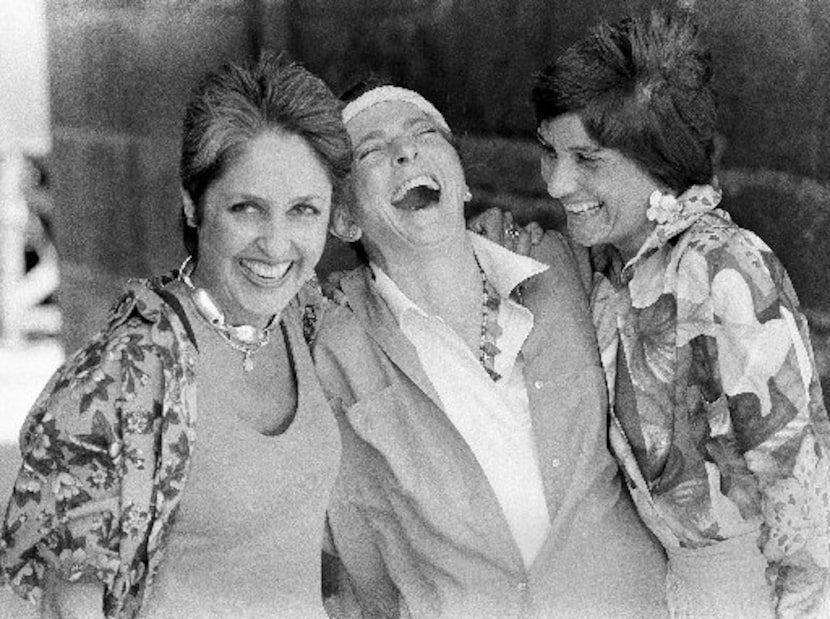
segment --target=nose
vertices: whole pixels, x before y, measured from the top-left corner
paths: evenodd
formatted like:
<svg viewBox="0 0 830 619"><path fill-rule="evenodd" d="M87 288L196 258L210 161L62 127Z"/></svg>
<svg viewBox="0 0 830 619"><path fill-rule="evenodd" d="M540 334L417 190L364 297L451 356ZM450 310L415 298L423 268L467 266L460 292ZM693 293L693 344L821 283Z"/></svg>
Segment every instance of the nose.
<svg viewBox="0 0 830 619"><path fill-rule="evenodd" d="M561 199L575 192L577 187L577 172L573 164L569 163L568 159L552 157L544 153L541 157L541 174L546 184L547 190L550 196L556 199Z"/></svg>
<svg viewBox="0 0 830 619"><path fill-rule="evenodd" d="M257 238L257 246L267 257L274 258L278 258L285 257L292 245L291 236L289 232L290 223L284 217L265 217L260 223Z"/></svg>
<svg viewBox="0 0 830 619"><path fill-rule="evenodd" d="M401 165L412 162L418 158L418 148L415 140L407 136L395 140L393 154L394 164Z"/></svg>

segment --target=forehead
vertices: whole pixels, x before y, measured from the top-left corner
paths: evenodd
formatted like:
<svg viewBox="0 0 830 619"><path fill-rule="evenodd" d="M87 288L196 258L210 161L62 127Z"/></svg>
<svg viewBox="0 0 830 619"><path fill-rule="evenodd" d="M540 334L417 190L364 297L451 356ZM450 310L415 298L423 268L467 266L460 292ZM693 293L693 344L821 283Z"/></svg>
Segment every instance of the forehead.
<svg viewBox="0 0 830 619"><path fill-rule="evenodd" d="M596 149L600 146L587 134L582 121L577 114L570 113L543 121L539 128L539 132L542 138L558 150L564 150L577 148L582 149Z"/></svg>
<svg viewBox="0 0 830 619"><path fill-rule="evenodd" d="M347 123L346 127L350 137L355 144L372 137L392 133L420 120L430 120L429 116L414 104L402 101L383 101L365 109Z"/></svg>
<svg viewBox="0 0 830 619"><path fill-rule="evenodd" d="M258 135L245 143L229 161L220 180L232 185L247 185L252 188L274 184L289 188L306 184L312 187L321 188L331 184L327 170L315 152L304 139L293 133L269 130Z"/></svg>

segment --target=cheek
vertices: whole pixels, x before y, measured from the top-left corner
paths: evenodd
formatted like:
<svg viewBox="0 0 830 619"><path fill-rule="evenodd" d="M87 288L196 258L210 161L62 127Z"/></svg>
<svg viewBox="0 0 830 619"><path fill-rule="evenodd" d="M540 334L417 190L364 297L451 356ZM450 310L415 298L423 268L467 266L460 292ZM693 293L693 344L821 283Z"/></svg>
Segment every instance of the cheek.
<svg viewBox="0 0 830 619"><path fill-rule="evenodd" d="M207 215L199 229L199 239L200 253L210 253L222 255L232 254L239 249L250 243L248 231L238 223L231 225L220 217Z"/></svg>
<svg viewBox="0 0 830 619"><path fill-rule="evenodd" d="M294 244L299 248L305 260L310 261L317 262L324 251L328 232L328 217L320 217L320 218L303 226L292 235Z"/></svg>
<svg viewBox="0 0 830 619"><path fill-rule="evenodd" d="M539 167L540 165L540 173L543 180L547 183L551 182L550 181L552 171L552 167L547 157L543 156L540 157Z"/></svg>
<svg viewBox="0 0 830 619"><path fill-rule="evenodd" d="M361 173L360 178L354 179L351 190L352 211L359 223L367 219L371 219L373 210L373 205L380 199L379 194L378 184L372 175Z"/></svg>

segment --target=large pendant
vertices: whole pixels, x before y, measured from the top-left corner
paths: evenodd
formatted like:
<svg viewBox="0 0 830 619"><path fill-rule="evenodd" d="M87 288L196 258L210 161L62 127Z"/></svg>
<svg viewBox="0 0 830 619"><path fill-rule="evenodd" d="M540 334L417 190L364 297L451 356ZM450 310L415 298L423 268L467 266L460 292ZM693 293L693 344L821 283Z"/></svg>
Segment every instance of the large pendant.
<svg viewBox="0 0 830 619"><path fill-rule="evenodd" d="M242 366L245 372L251 372L254 367L253 361L251 358L250 353L246 352L244 355Z"/></svg>

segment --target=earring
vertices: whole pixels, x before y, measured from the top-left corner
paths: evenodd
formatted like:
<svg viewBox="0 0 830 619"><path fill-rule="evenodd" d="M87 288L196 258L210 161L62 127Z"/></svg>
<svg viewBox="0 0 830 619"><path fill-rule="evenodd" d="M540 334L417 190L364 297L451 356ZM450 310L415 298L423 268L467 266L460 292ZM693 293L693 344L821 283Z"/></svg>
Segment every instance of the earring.
<svg viewBox="0 0 830 619"><path fill-rule="evenodd" d="M470 202L473 198L472 194L469 189L467 189L463 197L463 201L466 203Z"/></svg>
<svg viewBox="0 0 830 619"><path fill-rule="evenodd" d="M358 239L360 235L360 231L358 227L355 223L349 223L348 227L345 231L341 232L336 231L334 227L329 227L329 232L334 236L344 242L352 242Z"/></svg>

